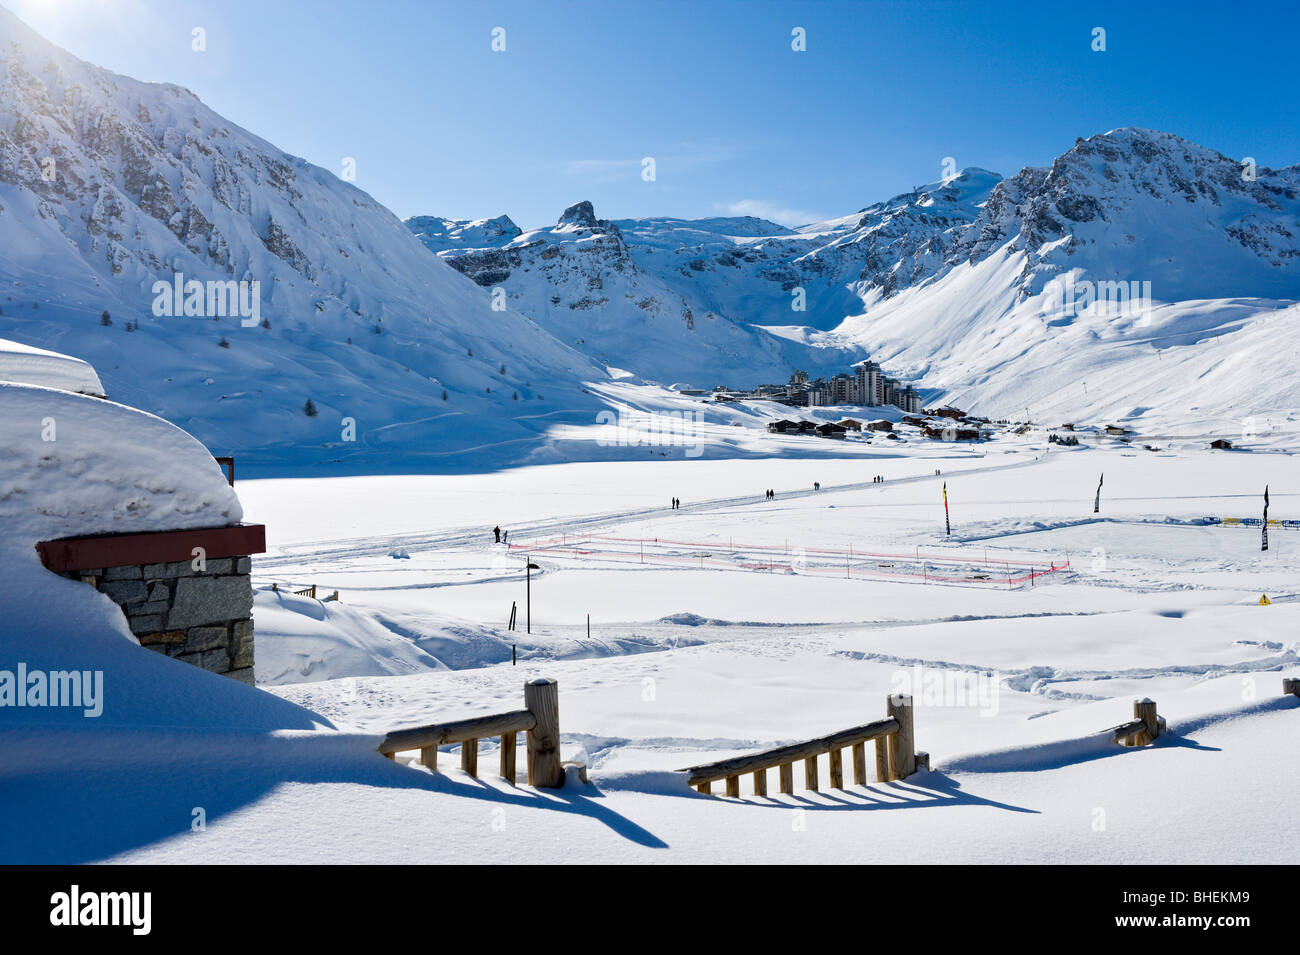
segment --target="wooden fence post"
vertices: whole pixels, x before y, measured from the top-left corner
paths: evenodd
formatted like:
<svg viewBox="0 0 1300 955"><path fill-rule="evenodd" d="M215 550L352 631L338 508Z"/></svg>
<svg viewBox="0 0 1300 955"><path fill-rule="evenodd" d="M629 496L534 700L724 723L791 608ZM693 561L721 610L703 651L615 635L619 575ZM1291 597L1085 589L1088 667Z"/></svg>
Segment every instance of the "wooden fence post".
<svg viewBox="0 0 1300 955"><path fill-rule="evenodd" d="M437 773L438 757L438 748L436 744L431 746L421 747L420 752L420 759L421 763L433 772Z"/></svg>
<svg viewBox="0 0 1300 955"><path fill-rule="evenodd" d="M1293 679L1283 678L1283 693L1300 696L1300 679Z"/></svg>
<svg viewBox="0 0 1300 955"><path fill-rule="evenodd" d="M867 782L865 743L860 742L853 745L852 749L853 759L854 781L855 785L865 786Z"/></svg>
<svg viewBox="0 0 1300 955"><path fill-rule="evenodd" d="M793 764L789 762L781 764L779 768L779 789L782 794L793 794Z"/></svg>
<svg viewBox="0 0 1300 955"><path fill-rule="evenodd" d="M1152 742L1159 734L1157 710L1157 704L1148 698L1134 700L1134 720L1141 720L1145 725L1145 731L1131 738L1130 745L1146 745Z"/></svg>
<svg viewBox="0 0 1300 955"><path fill-rule="evenodd" d="M881 736L875 739L876 766L876 777L878 782L885 782L890 780L890 768L888 752L889 738Z"/></svg>
<svg viewBox="0 0 1300 955"><path fill-rule="evenodd" d="M502 735L501 740L500 765L500 776L512 784L516 782L516 752L517 746L516 733L510 732Z"/></svg>
<svg viewBox="0 0 1300 955"><path fill-rule="evenodd" d="M534 715L537 724L527 732L528 784L542 788L560 788L564 785L565 774L560 757L560 735L558 705L558 684L553 679L539 678L524 684L525 707Z"/></svg>
<svg viewBox="0 0 1300 955"><path fill-rule="evenodd" d="M478 739L469 739L463 741L461 745L461 769L477 779L477 771Z"/></svg>
<svg viewBox="0 0 1300 955"><path fill-rule="evenodd" d="M893 694L887 700L887 715L897 720L899 724L899 730L889 737L889 758L891 779L902 779L914 774L916 767L914 738L913 701L911 695Z"/></svg>

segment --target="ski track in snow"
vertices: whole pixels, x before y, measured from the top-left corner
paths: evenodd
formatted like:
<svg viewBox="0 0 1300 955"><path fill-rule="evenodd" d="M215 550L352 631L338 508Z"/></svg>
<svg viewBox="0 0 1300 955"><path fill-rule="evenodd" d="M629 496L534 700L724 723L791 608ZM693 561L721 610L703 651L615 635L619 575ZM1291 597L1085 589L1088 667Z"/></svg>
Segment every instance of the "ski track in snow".
<svg viewBox="0 0 1300 955"><path fill-rule="evenodd" d="M257 574L269 574L284 566L304 567L332 564L342 559L383 555L396 548L412 549L447 548L481 543L483 535L481 526L431 534L426 532L376 538L366 537L331 542L331 546L319 548L307 542L270 550L258 560ZM613 512L526 524L511 533L518 537L541 537L592 531L641 519L662 516L662 506ZM899 485L948 480L954 477L1028 467L1038 462L1038 458L997 465L955 470L945 475L917 475L893 479L888 484L891 488ZM706 513L759 503L753 493L742 496L717 499L682 505L681 513ZM831 492L883 489L886 485L865 481L852 484L828 486L819 491L808 489L778 491L780 500L800 499Z"/></svg>

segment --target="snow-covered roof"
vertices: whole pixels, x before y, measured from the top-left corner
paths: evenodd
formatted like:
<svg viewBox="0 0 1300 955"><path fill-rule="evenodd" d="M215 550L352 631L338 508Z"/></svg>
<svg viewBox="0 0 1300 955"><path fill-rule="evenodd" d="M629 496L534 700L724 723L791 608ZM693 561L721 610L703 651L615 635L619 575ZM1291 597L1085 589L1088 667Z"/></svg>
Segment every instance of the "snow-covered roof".
<svg viewBox="0 0 1300 955"><path fill-rule="evenodd" d="M27 569L39 571L33 548L38 541L78 535L176 530L237 524L243 517L239 502L214 458L196 438L159 417L115 403L28 384L0 382L0 443L9 453L0 457L0 523L6 528L0 543L0 573L14 574L6 559L11 552L22 555Z"/></svg>
<svg viewBox="0 0 1300 955"><path fill-rule="evenodd" d="M105 398L105 391L95 370L89 363L77 358L11 341L0 339L0 381L39 385L66 391Z"/></svg>

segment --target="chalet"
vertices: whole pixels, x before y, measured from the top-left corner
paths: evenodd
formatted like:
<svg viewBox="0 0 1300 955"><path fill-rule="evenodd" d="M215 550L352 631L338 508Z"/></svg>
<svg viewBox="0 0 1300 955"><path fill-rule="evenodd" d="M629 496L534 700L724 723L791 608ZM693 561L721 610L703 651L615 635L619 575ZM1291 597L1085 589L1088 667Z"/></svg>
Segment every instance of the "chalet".
<svg viewBox="0 0 1300 955"><path fill-rule="evenodd" d="M1213 440L1210 444L1211 449L1225 450L1232 449L1233 446L1230 440L1220 438Z"/></svg>
<svg viewBox="0 0 1300 955"><path fill-rule="evenodd" d="M815 430L818 436L825 438L834 438L843 439L847 433L847 429L837 424L831 423L827 423L816 426Z"/></svg>
<svg viewBox="0 0 1300 955"><path fill-rule="evenodd" d="M893 432L893 425L889 420L882 419L866 422L866 428L871 431L876 432Z"/></svg>
<svg viewBox="0 0 1300 955"><path fill-rule="evenodd" d="M802 420L797 423L797 432L800 434L811 434L815 432L817 426L815 422L811 421Z"/></svg>
<svg viewBox="0 0 1300 955"><path fill-rule="evenodd" d="M936 417L940 417L955 420L960 420L966 417L964 412L952 406L945 406L942 408L926 412Z"/></svg>
<svg viewBox="0 0 1300 955"><path fill-rule="evenodd" d="M1129 430L1123 427L1114 425L1109 425L1104 428L1104 433L1108 435L1121 437L1129 433Z"/></svg>
<svg viewBox="0 0 1300 955"><path fill-rule="evenodd" d="M837 423L842 427L856 432L860 432L863 426L862 423L854 419L847 418Z"/></svg>
<svg viewBox="0 0 1300 955"><path fill-rule="evenodd" d="M785 434L786 433L797 433L798 429L798 423L786 419L769 422L767 429L769 433Z"/></svg>

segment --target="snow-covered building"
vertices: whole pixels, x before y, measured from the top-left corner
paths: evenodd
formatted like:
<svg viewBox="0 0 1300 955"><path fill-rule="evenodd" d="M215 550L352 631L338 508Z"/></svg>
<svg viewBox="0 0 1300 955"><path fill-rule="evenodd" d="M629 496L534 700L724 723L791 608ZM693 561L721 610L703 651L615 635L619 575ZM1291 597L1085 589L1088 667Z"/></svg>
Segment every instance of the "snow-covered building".
<svg viewBox="0 0 1300 955"><path fill-rule="evenodd" d="M7 530L0 544L0 575L21 579L24 592L46 595L30 611L74 627L70 608L79 602L57 587L53 574L86 584L109 600L98 605L102 620L142 647L249 684L254 682L251 555L265 550L265 527L242 523L242 507L215 459L195 438L159 417L106 400L95 368L82 360L6 342L0 350L0 444L7 450L0 464L0 521Z"/></svg>

